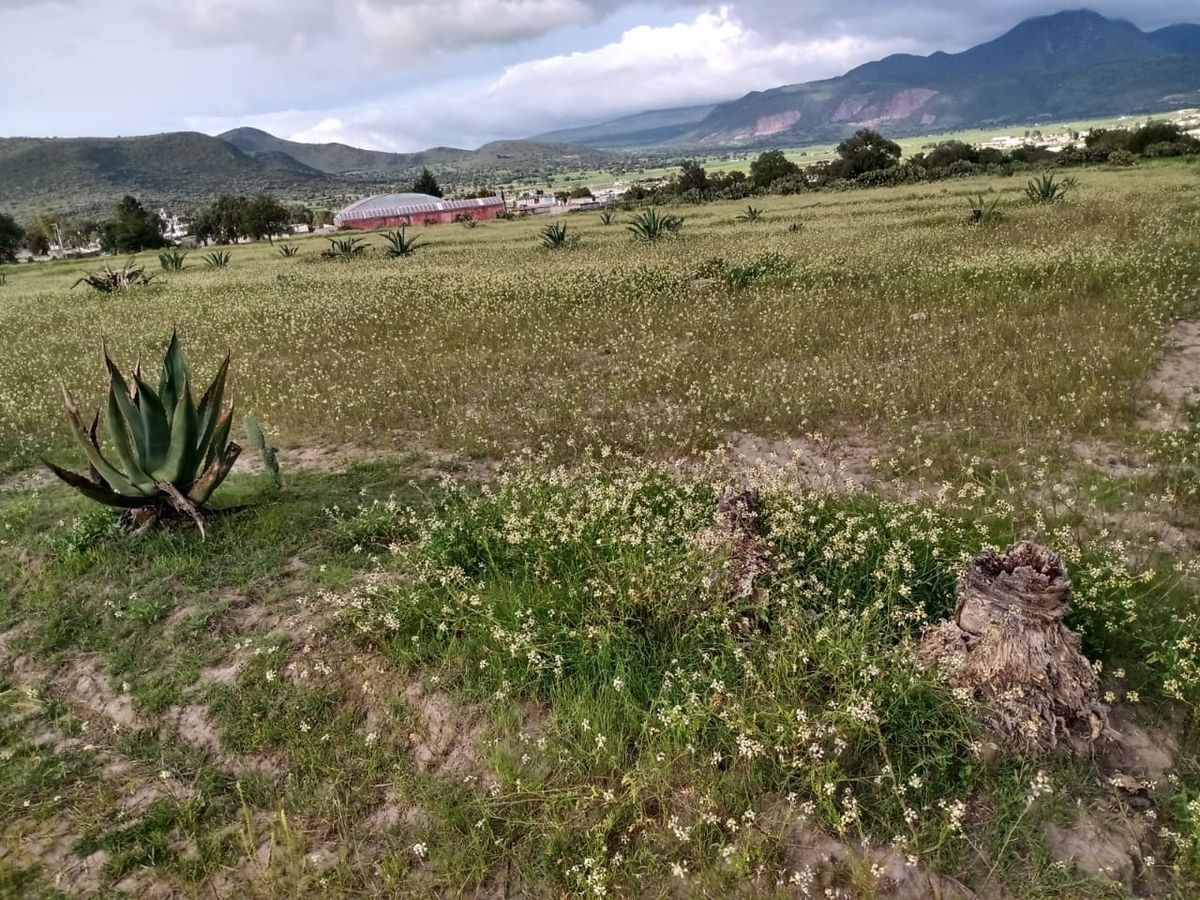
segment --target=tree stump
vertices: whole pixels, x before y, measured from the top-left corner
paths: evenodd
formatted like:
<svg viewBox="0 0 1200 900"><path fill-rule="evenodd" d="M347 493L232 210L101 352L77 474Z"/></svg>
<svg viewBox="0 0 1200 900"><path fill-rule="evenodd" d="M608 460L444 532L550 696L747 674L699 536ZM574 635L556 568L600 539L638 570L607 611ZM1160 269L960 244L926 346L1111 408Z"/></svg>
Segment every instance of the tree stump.
<svg viewBox="0 0 1200 900"><path fill-rule="evenodd" d="M1065 626L1073 588L1061 558L1045 547L1023 540L999 555L989 549L979 554L962 574L957 587L957 606L953 618L934 626L924 635L918 651L923 664L940 669L950 685L966 689L985 706L984 722L1004 743L1026 749L1051 749L1070 734L1081 733L1094 742L1106 729L1107 711L1099 700L1099 682L1091 665L1081 652L1081 637Z"/></svg>
<svg viewBox="0 0 1200 900"><path fill-rule="evenodd" d="M762 504L758 490L727 491L718 503L714 523L696 537L696 544L715 561L705 581L708 591L719 594L732 611L731 627L743 636L769 632L769 624L765 616L766 595L757 582L771 569L767 543L762 536Z"/></svg>

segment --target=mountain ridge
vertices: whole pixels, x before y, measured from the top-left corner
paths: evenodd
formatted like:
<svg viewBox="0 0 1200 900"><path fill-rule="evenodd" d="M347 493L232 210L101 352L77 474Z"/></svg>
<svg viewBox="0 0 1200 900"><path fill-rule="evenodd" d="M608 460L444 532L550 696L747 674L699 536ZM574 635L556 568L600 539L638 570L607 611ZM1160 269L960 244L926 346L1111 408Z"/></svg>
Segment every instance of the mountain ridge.
<svg viewBox="0 0 1200 900"><path fill-rule="evenodd" d="M857 66L839 77L760 90L720 105L690 131L675 139L679 145L744 144L762 140L808 142L842 137L859 127L883 127L898 135L931 130L946 131L1044 117L1083 117L1139 112L1175 97L1200 103L1200 25L1178 24L1147 33L1123 19L1111 19L1089 10L1072 10L1024 20L997 38L956 53L937 52L924 56L897 54Z"/></svg>

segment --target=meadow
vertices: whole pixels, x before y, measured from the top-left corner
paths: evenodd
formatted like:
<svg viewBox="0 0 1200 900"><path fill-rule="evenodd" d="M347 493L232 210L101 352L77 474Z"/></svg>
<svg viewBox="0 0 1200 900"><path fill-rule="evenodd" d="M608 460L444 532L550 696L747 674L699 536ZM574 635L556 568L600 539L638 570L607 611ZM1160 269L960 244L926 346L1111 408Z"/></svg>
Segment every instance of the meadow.
<svg viewBox="0 0 1200 900"><path fill-rule="evenodd" d="M1083 171L1065 202L1030 204L1023 176L755 199L758 221L738 221L746 202L671 208L686 221L676 237L637 242L620 214L567 214L568 247L543 249L541 218L427 227L413 257L320 260L325 238L297 238L294 258L265 243L233 246L228 268L207 271L196 253L146 286L107 296L73 284L95 260L4 267L0 295L0 663L0 896L897 897L1190 897L1200 888L1200 603L1200 431L1192 325L1200 314L1200 169L1180 161ZM105 389L101 344L122 364L155 362L175 325L202 382L230 350L232 398L281 448L283 490L247 463L218 494L207 541L181 528L130 539L111 516L37 473L38 456L78 463L63 417L60 379L89 411ZM922 630L954 611L956 578L977 552L1029 537L1061 553L1076 589L1069 620L1097 669L1119 744L1041 752L1001 746L983 725L980 703L919 663ZM726 488L750 483L761 493L766 586L742 603L726 587L728 560L705 539ZM968 196L999 199L998 221L967 225Z"/></svg>

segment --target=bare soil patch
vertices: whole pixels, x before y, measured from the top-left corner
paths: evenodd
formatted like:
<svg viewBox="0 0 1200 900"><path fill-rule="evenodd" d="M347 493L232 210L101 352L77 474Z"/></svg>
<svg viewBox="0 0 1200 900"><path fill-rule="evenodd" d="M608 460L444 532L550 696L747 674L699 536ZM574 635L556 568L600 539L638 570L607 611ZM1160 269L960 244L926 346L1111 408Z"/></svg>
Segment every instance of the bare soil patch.
<svg viewBox="0 0 1200 900"><path fill-rule="evenodd" d="M1160 430L1169 430L1181 426L1184 407L1200 402L1200 319L1189 319L1177 323L1168 334L1165 353L1152 374L1150 382L1151 389L1161 400L1155 407L1147 412L1142 421L1144 427Z"/></svg>

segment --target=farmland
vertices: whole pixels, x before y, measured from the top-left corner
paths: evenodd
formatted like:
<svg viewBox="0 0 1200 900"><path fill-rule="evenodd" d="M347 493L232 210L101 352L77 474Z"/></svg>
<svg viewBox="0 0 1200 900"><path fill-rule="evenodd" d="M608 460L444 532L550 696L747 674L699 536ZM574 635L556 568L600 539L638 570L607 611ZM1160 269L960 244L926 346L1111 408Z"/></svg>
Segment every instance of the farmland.
<svg viewBox="0 0 1200 900"><path fill-rule="evenodd" d="M72 284L95 262L8 266L0 290L0 580L13 587L0 596L0 896L72 896L107 891L188 896L714 896L1189 896L1200 881L1200 792L1195 715L1200 699L1200 441L1194 401L1200 309L1200 171L1166 161L1127 169L1084 169L1065 202L1028 203L1023 176L757 199L758 221L737 221L746 204L717 203L666 210L685 219L679 235L646 243L593 212L561 218L576 241L557 251L540 247L541 219L427 228L413 257L321 261L325 239L301 238L291 259L267 243L233 246L229 268L205 270L196 254L149 285L106 296ZM175 326L203 383L231 351L231 394L279 445L286 481L281 492L249 464L235 468L205 542L187 530L124 537L110 516L36 473L38 456L78 462L62 413L60 380L91 410L105 387L99 345L124 364L157 359ZM1071 625L1095 661L1114 730L1143 737L1140 752L1021 752L993 744L976 703L917 663L921 629L954 611L955 578L978 550L1025 538L1060 552L1076 586ZM703 541L725 488L750 482L762 492L769 599L728 609ZM966 225L968 196L998 198L999 221Z"/></svg>

